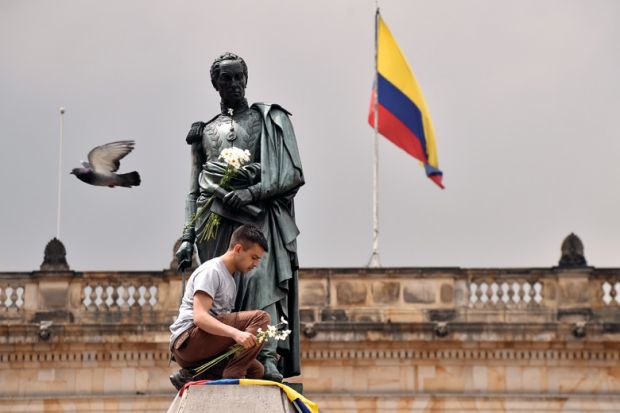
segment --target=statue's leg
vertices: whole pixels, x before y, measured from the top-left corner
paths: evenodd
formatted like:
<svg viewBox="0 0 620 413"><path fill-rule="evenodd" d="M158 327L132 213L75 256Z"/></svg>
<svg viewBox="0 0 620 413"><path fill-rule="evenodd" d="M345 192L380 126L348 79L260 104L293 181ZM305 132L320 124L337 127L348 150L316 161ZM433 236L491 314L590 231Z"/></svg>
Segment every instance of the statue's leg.
<svg viewBox="0 0 620 413"><path fill-rule="evenodd" d="M274 338L265 343L258 357L258 358L265 368L264 379L278 382L282 382L283 376L277 368L277 342ZM273 324L277 324L280 319L277 309L277 303L274 303L265 308L262 309L269 314Z"/></svg>

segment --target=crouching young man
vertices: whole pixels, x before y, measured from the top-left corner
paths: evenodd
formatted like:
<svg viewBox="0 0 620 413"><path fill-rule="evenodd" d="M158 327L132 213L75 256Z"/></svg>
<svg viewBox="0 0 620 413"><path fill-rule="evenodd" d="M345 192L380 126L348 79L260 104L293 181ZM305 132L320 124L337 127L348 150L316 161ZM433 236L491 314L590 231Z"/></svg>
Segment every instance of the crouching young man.
<svg viewBox="0 0 620 413"><path fill-rule="evenodd" d="M262 347L262 343L257 343L256 334L259 328L265 330L271 321L269 315L262 310L233 312L237 289L233 276L234 272L247 273L256 267L268 248L266 239L258 228L248 225L242 225L233 232L227 252L200 265L189 278L182 300L177 319L170 327L171 333L170 344L173 358L183 368L169 377L177 390L193 378L189 368L193 368L223 353L236 343L240 344L245 348L232 358L221 363L206 378L263 378L264 368L256 358Z"/></svg>

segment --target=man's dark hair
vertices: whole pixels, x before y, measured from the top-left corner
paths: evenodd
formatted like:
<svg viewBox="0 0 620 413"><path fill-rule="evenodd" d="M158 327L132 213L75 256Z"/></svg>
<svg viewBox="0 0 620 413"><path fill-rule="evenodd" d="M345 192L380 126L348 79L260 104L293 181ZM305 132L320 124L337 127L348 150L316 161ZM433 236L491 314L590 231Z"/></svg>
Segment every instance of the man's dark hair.
<svg viewBox="0 0 620 413"><path fill-rule="evenodd" d="M217 58L212 64L210 70L211 81L213 85L217 90L216 81L219 76L220 72L220 66L223 61L231 60L234 61L239 61L242 66L244 75L247 83L248 75L248 71L247 66L244 60L239 56L233 53L227 52Z"/></svg>
<svg viewBox="0 0 620 413"><path fill-rule="evenodd" d="M232 234L229 246L229 249L233 249L236 244L240 244L246 250L252 247L253 244L259 244L266 253L268 249L267 241L263 233L256 227L252 225L242 225L235 230Z"/></svg>

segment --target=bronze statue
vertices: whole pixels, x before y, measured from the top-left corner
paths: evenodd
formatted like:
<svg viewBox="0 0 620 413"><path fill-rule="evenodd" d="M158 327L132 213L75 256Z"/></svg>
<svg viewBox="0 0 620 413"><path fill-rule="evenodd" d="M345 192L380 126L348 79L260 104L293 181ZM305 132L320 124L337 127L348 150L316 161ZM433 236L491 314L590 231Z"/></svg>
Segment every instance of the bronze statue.
<svg viewBox="0 0 620 413"><path fill-rule="evenodd" d="M245 96L248 74L244 60L235 54L227 53L214 60L210 71L212 84L221 96L221 113L206 122L196 122L192 126L186 140L191 146L192 161L190 189L186 202L186 224L177 255L179 262L190 262L195 243L201 263L222 254L227 250L232 232L241 224L253 224L262 230L268 241L268 251L257 268L238 281L237 310L261 309L269 313L274 325L284 316L292 332L287 340L267 343L258 357L265 367L265 379L280 381L284 378L300 374L298 297L298 264L296 240L299 231L295 223L294 196L305 182L295 136L287 111L278 105L259 103L248 106ZM249 150L249 161L239 168L224 190L218 186L227 172L227 164L220 158L221 150L232 147ZM214 217L219 222L214 231L207 229Z"/></svg>

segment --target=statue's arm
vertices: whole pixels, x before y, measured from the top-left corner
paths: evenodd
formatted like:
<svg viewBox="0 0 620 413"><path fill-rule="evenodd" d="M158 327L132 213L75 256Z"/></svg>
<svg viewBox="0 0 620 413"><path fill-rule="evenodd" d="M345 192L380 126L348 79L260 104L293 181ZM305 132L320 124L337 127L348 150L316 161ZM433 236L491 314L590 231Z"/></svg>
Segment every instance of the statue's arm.
<svg viewBox="0 0 620 413"><path fill-rule="evenodd" d="M182 240L193 242L195 238L195 231L194 218L196 211L196 202L199 196L200 191L199 180L199 176L204 160L204 156L200 142L194 142L191 146L191 167L189 188L189 192L186 198L185 215L185 225Z"/></svg>
<svg viewBox="0 0 620 413"><path fill-rule="evenodd" d="M182 242L180 247L176 254L178 261L182 267L191 265L193 250L193 245L196 237L195 226L195 215L197 210L196 203L200 192L199 177L205 157L200 142L196 141L191 144L191 166L189 192L186 198L185 209L185 224L182 236Z"/></svg>
<svg viewBox="0 0 620 413"><path fill-rule="evenodd" d="M241 208L246 205L248 205L256 201L252 193L249 188L244 188L231 191L221 199L226 206L233 208ZM248 181L253 182L260 180L261 166L259 162L253 162L253 163L243 166L241 171Z"/></svg>

